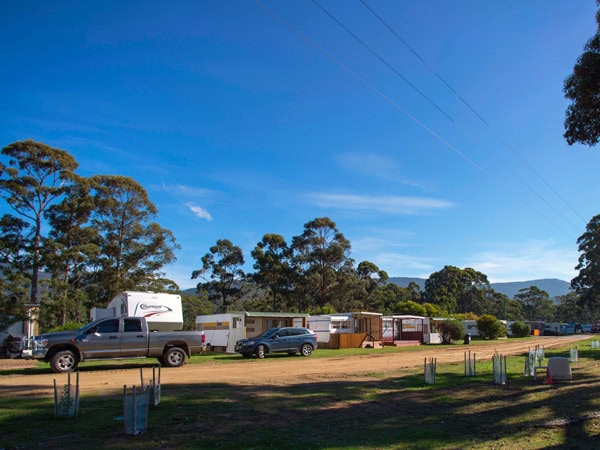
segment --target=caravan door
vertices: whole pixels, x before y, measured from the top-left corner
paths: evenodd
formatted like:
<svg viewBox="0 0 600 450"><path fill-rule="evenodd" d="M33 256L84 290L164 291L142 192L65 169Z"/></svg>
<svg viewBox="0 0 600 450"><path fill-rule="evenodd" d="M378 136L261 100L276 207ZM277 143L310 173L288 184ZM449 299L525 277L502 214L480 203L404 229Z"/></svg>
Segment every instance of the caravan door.
<svg viewBox="0 0 600 450"><path fill-rule="evenodd" d="M235 343L240 340L246 338L245 334L244 319L242 315L232 315L228 338L227 343L226 353L235 353Z"/></svg>

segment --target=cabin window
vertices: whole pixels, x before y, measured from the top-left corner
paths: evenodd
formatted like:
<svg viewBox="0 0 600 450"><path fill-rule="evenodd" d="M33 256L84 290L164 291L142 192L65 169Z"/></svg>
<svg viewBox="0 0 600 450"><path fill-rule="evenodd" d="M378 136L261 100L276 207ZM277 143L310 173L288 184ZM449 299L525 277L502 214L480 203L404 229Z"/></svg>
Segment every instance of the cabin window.
<svg viewBox="0 0 600 450"><path fill-rule="evenodd" d="M101 322L96 328L96 332L99 333L115 333L119 331L119 319L111 319Z"/></svg>
<svg viewBox="0 0 600 450"><path fill-rule="evenodd" d="M142 330L142 326L140 320L134 319L124 319L124 331L127 332L141 332Z"/></svg>

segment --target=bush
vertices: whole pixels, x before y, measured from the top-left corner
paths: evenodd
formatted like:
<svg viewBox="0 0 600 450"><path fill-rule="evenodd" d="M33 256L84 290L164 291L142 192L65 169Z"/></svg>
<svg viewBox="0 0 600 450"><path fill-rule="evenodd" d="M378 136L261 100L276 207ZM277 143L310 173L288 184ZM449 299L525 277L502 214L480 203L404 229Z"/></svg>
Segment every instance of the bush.
<svg viewBox="0 0 600 450"><path fill-rule="evenodd" d="M512 335L515 337L526 337L530 335L531 331L531 329L530 325L522 321L516 321L511 325Z"/></svg>
<svg viewBox="0 0 600 450"><path fill-rule="evenodd" d="M500 337L506 336L506 328L504 324L498 320L497 320L495 316L487 314L480 317L477 321L477 328L478 328L480 337L486 339L496 339Z"/></svg>
<svg viewBox="0 0 600 450"><path fill-rule="evenodd" d="M85 324L74 322L66 322L65 325L60 325L52 328L48 330L48 332L67 331L76 330L80 328Z"/></svg>
<svg viewBox="0 0 600 450"><path fill-rule="evenodd" d="M438 324L438 331L440 335L443 344L451 344L455 341L463 338L465 334L465 328L462 322L454 320L448 320Z"/></svg>

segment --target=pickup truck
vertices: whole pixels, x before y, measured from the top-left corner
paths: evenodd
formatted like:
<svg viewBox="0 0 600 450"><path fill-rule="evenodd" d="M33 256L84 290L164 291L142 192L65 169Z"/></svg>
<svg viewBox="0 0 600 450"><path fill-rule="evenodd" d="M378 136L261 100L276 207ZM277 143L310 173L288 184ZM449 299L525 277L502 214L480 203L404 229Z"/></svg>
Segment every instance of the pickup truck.
<svg viewBox="0 0 600 450"><path fill-rule="evenodd" d="M77 330L47 333L36 336L23 344L22 357L28 359L41 359L50 363L52 370L57 373L74 371L82 361L107 359L156 358L163 365L169 367L180 367L188 357L203 350L202 333L192 331L156 332L149 332L146 320L142 317L123 317L121 318L104 318L90 323Z"/></svg>

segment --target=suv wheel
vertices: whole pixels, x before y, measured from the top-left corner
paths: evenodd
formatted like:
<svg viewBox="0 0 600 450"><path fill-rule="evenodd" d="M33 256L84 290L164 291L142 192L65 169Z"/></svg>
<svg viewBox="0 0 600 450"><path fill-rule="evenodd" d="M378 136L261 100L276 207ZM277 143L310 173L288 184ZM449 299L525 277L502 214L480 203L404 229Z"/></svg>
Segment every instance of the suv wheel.
<svg viewBox="0 0 600 450"><path fill-rule="evenodd" d="M311 355L313 351L313 347L309 344L303 344L301 348L301 355L307 357Z"/></svg>

